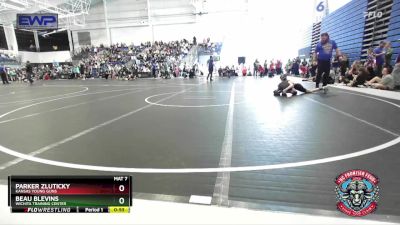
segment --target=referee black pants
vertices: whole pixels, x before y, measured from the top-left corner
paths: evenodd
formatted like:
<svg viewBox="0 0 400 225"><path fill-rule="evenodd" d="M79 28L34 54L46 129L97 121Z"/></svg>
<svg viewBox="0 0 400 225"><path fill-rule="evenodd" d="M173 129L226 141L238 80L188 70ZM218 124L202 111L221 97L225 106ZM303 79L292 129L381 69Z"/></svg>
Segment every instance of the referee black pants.
<svg viewBox="0 0 400 225"><path fill-rule="evenodd" d="M323 86L324 86L328 85L330 73L331 66L331 62L329 61L318 60L318 65L316 79L316 88L319 88L319 84L320 84L322 78Z"/></svg>

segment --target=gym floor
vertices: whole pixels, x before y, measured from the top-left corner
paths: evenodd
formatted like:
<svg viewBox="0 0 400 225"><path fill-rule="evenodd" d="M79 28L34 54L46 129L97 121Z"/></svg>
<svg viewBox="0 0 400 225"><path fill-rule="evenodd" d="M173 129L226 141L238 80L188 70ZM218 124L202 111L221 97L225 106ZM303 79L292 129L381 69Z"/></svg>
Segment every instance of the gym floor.
<svg viewBox="0 0 400 225"><path fill-rule="evenodd" d="M224 206L297 212L312 214L347 217L336 210L335 187L334 179L342 172L353 169L366 169L380 178L380 196L378 210L365 218L395 222L400 222L400 162L400 100L389 99L331 87L328 93L317 93L286 98L273 96L272 92L277 86L280 78L245 78L217 79L208 83L205 78L164 80L160 79L142 79L134 81L89 80L81 81L74 80L37 82L31 87L24 83L0 87L0 181L5 184L8 175L83 175L132 174L135 198L188 202L192 195L212 197L212 204ZM236 172L217 172L220 167L230 167ZM22 154L31 158L27 160L16 157ZM308 87L312 87L313 83L304 83Z"/></svg>

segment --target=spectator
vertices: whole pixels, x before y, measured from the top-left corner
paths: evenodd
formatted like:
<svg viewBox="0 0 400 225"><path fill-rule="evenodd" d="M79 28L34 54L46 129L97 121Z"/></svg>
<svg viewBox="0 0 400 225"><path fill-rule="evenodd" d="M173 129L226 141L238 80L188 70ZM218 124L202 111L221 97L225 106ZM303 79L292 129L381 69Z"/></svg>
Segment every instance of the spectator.
<svg viewBox="0 0 400 225"><path fill-rule="evenodd" d="M279 76L280 75L283 73L282 68L282 62L279 60L277 60L276 65L276 72Z"/></svg>
<svg viewBox="0 0 400 225"><path fill-rule="evenodd" d="M32 76L33 74L33 70L32 66L28 60L26 63L26 79L30 82L28 83L33 84L34 80L33 82Z"/></svg>
<svg viewBox="0 0 400 225"><path fill-rule="evenodd" d="M370 47L367 52L367 59L364 65L368 71L371 76L374 77L375 75L375 70L374 72L375 64L375 57L373 51L372 47L371 49Z"/></svg>
<svg viewBox="0 0 400 225"><path fill-rule="evenodd" d="M242 72L242 76L246 76L247 74L247 70L246 66L243 65Z"/></svg>
<svg viewBox="0 0 400 225"><path fill-rule="evenodd" d="M253 64L253 75L256 76L257 76L257 71L259 63L258 59L256 59Z"/></svg>
<svg viewBox="0 0 400 225"><path fill-rule="evenodd" d="M259 75L260 73L260 77L263 77L265 73L264 67L261 65L259 65L258 70Z"/></svg>
<svg viewBox="0 0 400 225"><path fill-rule="evenodd" d="M351 67L345 75L345 76L340 78L342 82L343 81L346 84L350 83L350 81L351 81L359 74L359 70L361 66L361 64L359 60L355 60L357 61L354 61Z"/></svg>
<svg viewBox="0 0 400 225"><path fill-rule="evenodd" d="M275 69L275 65L273 61L271 59L269 67L269 74L271 78L275 73L276 72Z"/></svg>
<svg viewBox="0 0 400 225"><path fill-rule="evenodd" d="M80 65L79 72L80 70L80 77L81 75L82 79L85 79L85 76L84 78L85 74L85 69L86 71L85 66L82 62Z"/></svg>
<svg viewBox="0 0 400 225"><path fill-rule="evenodd" d="M315 60L313 60L312 63L310 70L310 74L312 78L315 78L316 76L316 72L318 65L317 61Z"/></svg>
<svg viewBox="0 0 400 225"><path fill-rule="evenodd" d="M393 48L391 47L391 43L389 42L387 42L385 48L385 67L391 67L391 63L393 52Z"/></svg>
<svg viewBox="0 0 400 225"><path fill-rule="evenodd" d="M157 74L156 76L157 69L157 65L155 61L153 61L152 64L152 74L153 78L156 78Z"/></svg>
<svg viewBox="0 0 400 225"><path fill-rule="evenodd" d="M332 62L332 66L334 74L335 78L336 77L338 72L339 66L339 56L335 55L337 56L333 57Z"/></svg>
<svg viewBox="0 0 400 225"><path fill-rule="evenodd" d="M16 70L14 69L10 69L9 72L10 80L14 82L18 80Z"/></svg>
<svg viewBox="0 0 400 225"><path fill-rule="evenodd" d="M358 75L355 75L353 80L354 81L350 82L350 86L355 87L359 86L360 85L365 85L366 82L371 79L370 74L366 68L365 67L361 67L358 72Z"/></svg>
<svg viewBox="0 0 400 225"><path fill-rule="evenodd" d="M268 74L268 63L266 59L264 62L264 70L265 74Z"/></svg>
<svg viewBox="0 0 400 225"><path fill-rule="evenodd" d="M291 70L293 75L298 76L300 75L299 70L299 62L297 60L293 60L291 67Z"/></svg>
<svg viewBox="0 0 400 225"><path fill-rule="evenodd" d="M300 67L301 75L303 78L306 78L308 73L308 65L305 59L303 59L303 61Z"/></svg>
<svg viewBox="0 0 400 225"><path fill-rule="evenodd" d="M292 67L292 63L290 59L289 58L285 68L286 69L286 73L289 74L291 74Z"/></svg>
<svg viewBox="0 0 400 225"><path fill-rule="evenodd" d="M395 86L395 82L393 77L391 74L392 71L388 67L384 67L382 71L382 78L378 76L375 77L365 84L368 86L370 86L376 89L387 90L393 90Z"/></svg>
<svg viewBox="0 0 400 225"><path fill-rule="evenodd" d="M392 75L395 83L395 87L399 88L400 86L400 62L397 63L397 65L396 63L392 72Z"/></svg>
<svg viewBox="0 0 400 225"><path fill-rule="evenodd" d="M8 84L9 84L7 77L6 69L4 65L0 65L0 73L1 79L3 83L3 85Z"/></svg>
<svg viewBox="0 0 400 225"><path fill-rule="evenodd" d="M208 70L207 81L208 79L209 77L211 82L212 81L213 81L212 77L214 69L214 61L212 56L211 55L208 61L207 62L208 66Z"/></svg>
<svg viewBox="0 0 400 225"><path fill-rule="evenodd" d="M376 62L376 72L377 76L381 77L382 75L382 69L385 62L385 53L386 55L385 49L386 43L385 41L381 41L378 47L374 49L374 53Z"/></svg>
<svg viewBox="0 0 400 225"><path fill-rule="evenodd" d="M340 76L344 78L349 68L349 61L346 54L343 54L340 58L339 56L340 70Z"/></svg>
<svg viewBox="0 0 400 225"><path fill-rule="evenodd" d="M30 41L29 50L32 51L36 51L36 48L32 41Z"/></svg>

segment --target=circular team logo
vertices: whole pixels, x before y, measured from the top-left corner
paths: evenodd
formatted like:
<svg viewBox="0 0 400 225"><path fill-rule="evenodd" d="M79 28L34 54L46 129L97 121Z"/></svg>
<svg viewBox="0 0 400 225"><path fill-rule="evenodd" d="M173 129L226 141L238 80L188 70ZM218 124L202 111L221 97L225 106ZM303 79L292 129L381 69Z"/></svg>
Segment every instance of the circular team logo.
<svg viewBox="0 0 400 225"><path fill-rule="evenodd" d="M335 190L337 195L337 209L347 215L357 217L365 216L375 211L377 207L378 196L379 188L377 184L379 183L379 179L375 176L367 171L363 170L350 170L339 175L335 180L336 186Z"/></svg>

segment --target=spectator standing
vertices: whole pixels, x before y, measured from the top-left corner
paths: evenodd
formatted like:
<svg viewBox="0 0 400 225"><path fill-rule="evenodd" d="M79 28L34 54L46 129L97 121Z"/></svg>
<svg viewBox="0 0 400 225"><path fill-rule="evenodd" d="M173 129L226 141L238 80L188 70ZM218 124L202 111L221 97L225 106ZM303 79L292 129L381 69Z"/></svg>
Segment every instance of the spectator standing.
<svg viewBox="0 0 400 225"><path fill-rule="evenodd" d="M253 64L253 73L254 71L253 75L256 76L257 76L257 71L259 63L258 59L256 59Z"/></svg>
<svg viewBox="0 0 400 225"><path fill-rule="evenodd" d="M306 60L304 59L300 67L301 75L303 78L307 78L308 74L308 64Z"/></svg>
<svg viewBox="0 0 400 225"><path fill-rule="evenodd" d="M382 72L383 66L385 62L385 53L386 55L385 49L385 45L386 45L385 41L381 41L378 47L374 49L374 53L376 62L376 70L375 74L380 77L382 76Z"/></svg>
<svg viewBox="0 0 400 225"><path fill-rule="evenodd" d="M316 60L312 60L312 61L309 71L312 78L315 78L316 76L316 75L318 64Z"/></svg>
<svg viewBox="0 0 400 225"><path fill-rule="evenodd" d="M265 74L268 74L268 62L266 59L264 62L264 70Z"/></svg>
<svg viewBox="0 0 400 225"><path fill-rule="evenodd" d="M195 36L193 38L193 45L197 45L197 40Z"/></svg>
<svg viewBox="0 0 400 225"><path fill-rule="evenodd" d="M340 70L340 74L339 83L342 79L343 81L345 76L346 76L346 72L347 72L350 65L349 66L349 61L346 55L344 54L340 57L339 58Z"/></svg>
<svg viewBox="0 0 400 225"><path fill-rule="evenodd" d="M85 66L82 62L80 65L80 74L82 78L84 78L85 70Z"/></svg>
<svg viewBox="0 0 400 225"><path fill-rule="evenodd" d="M285 67L286 71L286 73L289 74L291 74L292 64L291 60L289 59L286 65L286 69Z"/></svg>
<svg viewBox="0 0 400 225"><path fill-rule="evenodd" d="M7 78L6 69L4 65L0 65L0 73L1 79L4 85L6 84L10 84L9 83Z"/></svg>
<svg viewBox="0 0 400 225"><path fill-rule="evenodd" d="M277 60L276 65L276 73L279 75L283 74L282 73L282 62L279 60Z"/></svg>
<svg viewBox="0 0 400 225"><path fill-rule="evenodd" d="M273 61L271 59L269 67L269 75L270 77L274 76L275 72L275 65Z"/></svg>
<svg viewBox="0 0 400 225"><path fill-rule="evenodd" d="M299 76L299 61L295 60L293 60L291 68L292 74L296 76Z"/></svg>
<svg viewBox="0 0 400 225"><path fill-rule="evenodd" d="M212 77L214 69L214 61L212 56L211 55L208 61L207 62L208 66L208 70L207 81L208 79L209 77L211 82L212 81L213 81Z"/></svg>
<svg viewBox="0 0 400 225"><path fill-rule="evenodd" d="M264 67L261 65L259 65L258 70L260 77L263 77L265 73Z"/></svg>
<svg viewBox="0 0 400 225"><path fill-rule="evenodd" d="M339 56L335 56L332 61L332 66L335 77L337 76L339 65Z"/></svg>
<svg viewBox="0 0 400 225"><path fill-rule="evenodd" d="M391 47L391 43L389 42L387 42L385 48L385 67L391 67L391 61L393 53L393 48Z"/></svg>
<svg viewBox="0 0 400 225"><path fill-rule="evenodd" d="M17 81L17 75L15 69L11 69L9 72L9 74L12 82L13 81Z"/></svg>
<svg viewBox="0 0 400 225"><path fill-rule="evenodd" d="M364 62L364 66L372 77L376 76L375 75L375 70L374 72L375 64L375 56L373 52L373 48L369 48L367 52L367 58L365 64Z"/></svg>
<svg viewBox="0 0 400 225"><path fill-rule="evenodd" d="M33 82L32 76L33 74L33 70L32 66L28 60L26 63L26 68L27 80L31 83L29 84L33 84L34 80Z"/></svg>
<svg viewBox="0 0 400 225"><path fill-rule="evenodd" d="M153 78L156 78L156 74L157 66L156 62L153 60L152 65L152 74Z"/></svg>

